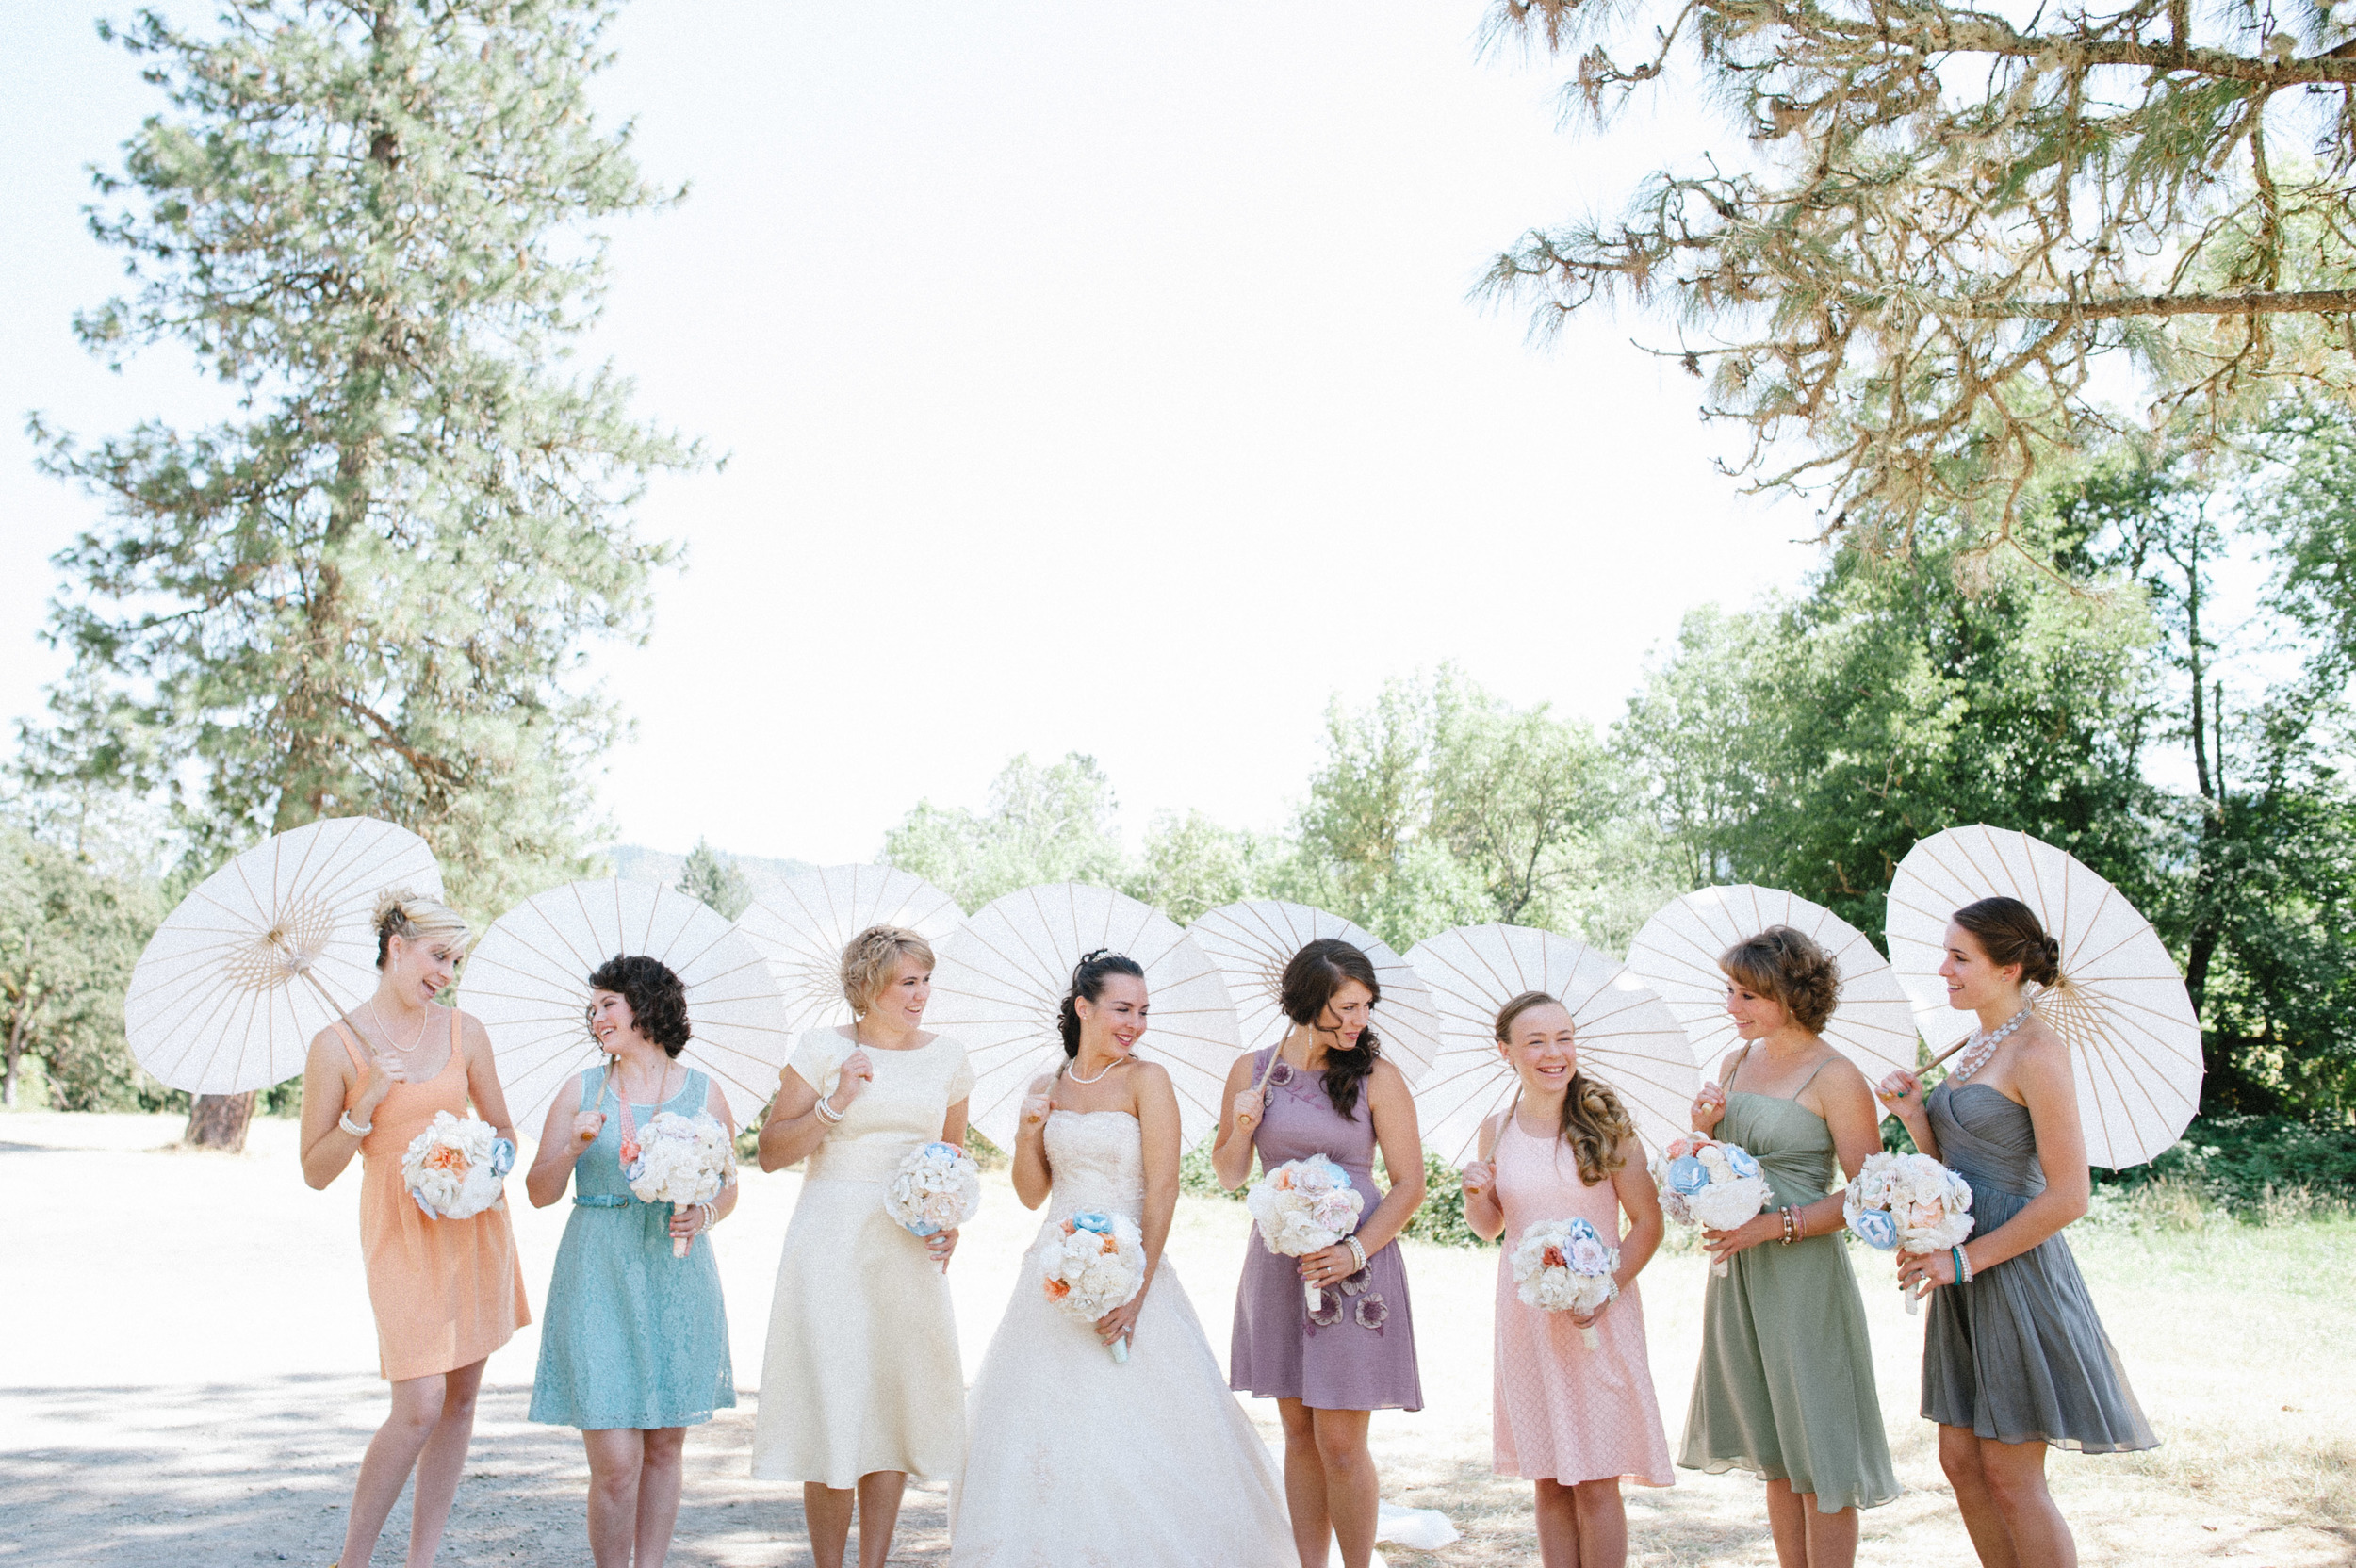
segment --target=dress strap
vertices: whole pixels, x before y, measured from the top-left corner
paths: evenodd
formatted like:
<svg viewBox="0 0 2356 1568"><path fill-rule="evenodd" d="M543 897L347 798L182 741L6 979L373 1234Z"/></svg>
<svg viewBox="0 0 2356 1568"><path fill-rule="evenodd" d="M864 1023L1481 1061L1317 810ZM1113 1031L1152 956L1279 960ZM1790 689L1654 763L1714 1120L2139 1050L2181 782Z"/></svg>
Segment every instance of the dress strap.
<svg viewBox="0 0 2356 1568"><path fill-rule="evenodd" d="M1735 1085L1738 1080L1742 1066L1746 1060L1752 1042L1745 1040L1737 1055L1733 1069L1729 1071L1726 1083L1723 1086L1728 1094L1735 1092Z"/></svg>
<svg viewBox="0 0 2356 1568"><path fill-rule="evenodd" d="M368 1063L359 1047L352 1033L346 1028L343 1017L339 1015L330 1024L342 1041L355 1067L366 1072Z"/></svg>
<svg viewBox="0 0 2356 1568"><path fill-rule="evenodd" d="M600 1069L586 1069L580 1074L581 1086L578 1110L584 1113L594 1110L602 1102L605 1074Z"/></svg>
<svg viewBox="0 0 2356 1568"><path fill-rule="evenodd" d="M1795 1102L1799 1094L1804 1092L1816 1077L1834 1058L1837 1053L1832 1053L1819 1062L1816 1068L1801 1085L1796 1087L1786 1099Z"/></svg>

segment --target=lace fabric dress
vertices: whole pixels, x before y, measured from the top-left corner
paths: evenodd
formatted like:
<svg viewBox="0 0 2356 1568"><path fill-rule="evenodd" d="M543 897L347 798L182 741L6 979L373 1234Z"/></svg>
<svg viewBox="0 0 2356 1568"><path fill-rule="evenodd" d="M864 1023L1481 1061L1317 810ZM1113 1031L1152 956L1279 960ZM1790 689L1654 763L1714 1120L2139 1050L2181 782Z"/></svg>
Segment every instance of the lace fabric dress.
<svg viewBox="0 0 2356 1568"><path fill-rule="evenodd" d="M551 1275L529 1419L589 1430L626 1429L644 1430L700 1424L737 1402L719 1275L709 1235L695 1236L687 1258L675 1258L669 1229L673 1205L639 1200L621 1170L619 1094L602 1070L581 1074L580 1110L604 1112L605 1126L572 1168L573 1204ZM704 1073L691 1070L680 1091L659 1105L632 1105L633 1122L642 1129L662 1111L692 1117L707 1108L711 1084Z"/></svg>
<svg viewBox="0 0 2356 1568"><path fill-rule="evenodd" d="M1714 1473L1739 1467L1815 1496L1819 1512L1879 1506L1899 1494L1882 1422L1864 1309L1841 1231L1786 1245L1770 1240L1733 1256L1727 1277L1711 1276L1706 1288L1702 1351L1677 1463ZM1828 1192L1836 1167L1836 1148L1828 1124L1792 1099L1732 1091L1714 1137L1742 1146L1758 1160L1772 1185L1772 1207L1811 1203Z"/></svg>
<svg viewBox="0 0 2356 1568"><path fill-rule="evenodd" d="M965 1464L952 1491L952 1563L957 1568L1294 1568L1296 1558L1280 1478L1267 1449L1228 1387L1173 1266L1165 1255L1139 1311L1127 1364L1116 1363L1090 1325L1052 1306L1040 1286L1039 1249L1072 1213L1088 1208L1140 1218L1144 1183L1139 1124L1128 1112L1054 1110L1043 1132L1054 1187L1039 1236L1025 1255L1013 1293L972 1391Z"/></svg>
<svg viewBox="0 0 2356 1568"><path fill-rule="evenodd" d="M1971 1283L1940 1287L1931 1295L1923 1353L1922 1415L2004 1443L2038 1442L2095 1453L2135 1451L2157 1446L2064 1236L2057 1233L2029 1250L1977 1273ZM2046 1186L2028 1110L1988 1085L1946 1080L1931 1092L1925 1106L1941 1156L1972 1187L1975 1234L1987 1234L2012 1218Z"/></svg>
<svg viewBox="0 0 2356 1568"><path fill-rule="evenodd" d="M957 1474L963 1450L962 1374L949 1283L924 1243L883 1212L884 1187L908 1152L940 1136L948 1108L969 1097L974 1078L962 1045L947 1036L910 1051L868 1051L875 1076L809 1159L780 1258L752 1446L751 1473L760 1479L852 1488L860 1476L889 1470L935 1478ZM806 1033L789 1067L816 1091L829 1093L853 1043L834 1029Z"/></svg>
<svg viewBox="0 0 2356 1568"><path fill-rule="evenodd" d="M1617 1245L1624 1230L1617 1194L1610 1179L1590 1185L1581 1179L1575 1154L1560 1138L1537 1138L1523 1131L1509 1113L1494 1151L1497 1192L1505 1218L1497 1272L1493 1415L1496 1474L1570 1484L1616 1477L1653 1486L1674 1485L1674 1474L1649 1367L1642 1298L1633 1280L1595 1320L1598 1347L1590 1349L1568 1313L1533 1308L1520 1299L1511 1259L1525 1229L1538 1222L1583 1217L1606 1239Z"/></svg>

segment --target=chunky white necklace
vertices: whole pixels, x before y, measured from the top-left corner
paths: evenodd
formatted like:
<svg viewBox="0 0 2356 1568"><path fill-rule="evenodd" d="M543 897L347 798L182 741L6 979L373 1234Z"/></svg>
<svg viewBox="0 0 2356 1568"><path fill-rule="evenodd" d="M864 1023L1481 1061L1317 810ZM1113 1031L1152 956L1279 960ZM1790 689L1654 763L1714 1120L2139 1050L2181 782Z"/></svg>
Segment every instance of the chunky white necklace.
<svg viewBox="0 0 2356 1568"><path fill-rule="evenodd" d="M1066 1077L1072 1083L1082 1085L1092 1085L1103 1080L1115 1067L1119 1066L1124 1058L1116 1056L1092 1077L1082 1077L1076 1073L1076 1057L1072 1067L1067 1069Z"/></svg>
<svg viewBox="0 0 2356 1568"><path fill-rule="evenodd" d="M1968 1079L1988 1064L2001 1043L2021 1026L2030 1016L2031 1008L2025 1005L2015 1016L1993 1031L1974 1030L1963 1056L1949 1074L1951 1079L1960 1082Z"/></svg>

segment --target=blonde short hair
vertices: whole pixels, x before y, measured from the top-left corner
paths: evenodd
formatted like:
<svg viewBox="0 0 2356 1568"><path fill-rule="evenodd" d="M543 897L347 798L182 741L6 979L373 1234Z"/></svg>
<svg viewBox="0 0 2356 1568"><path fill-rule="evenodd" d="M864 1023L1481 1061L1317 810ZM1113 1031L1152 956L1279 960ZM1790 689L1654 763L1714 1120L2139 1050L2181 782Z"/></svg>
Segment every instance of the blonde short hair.
<svg viewBox="0 0 2356 1568"><path fill-rule="evenodd" d="M381 970L386 959L390 939L397 936L410 942L430 936L450 936L453 946L463 951L471 934L467 921L437 898L397 889L383 895L376 906L373 923L378 944L376 964Z"/></svg>
<svg viewBox="0 0 2356 1568"><path fill-rule="evenodd" d="M843 994L856 1015L862 1017L875 999L891 983L903 957L915 958L927 972L936 965L935 956L927 941L913 930L892 925L875 925L859 932L843 950L840 972Z"/></svg>

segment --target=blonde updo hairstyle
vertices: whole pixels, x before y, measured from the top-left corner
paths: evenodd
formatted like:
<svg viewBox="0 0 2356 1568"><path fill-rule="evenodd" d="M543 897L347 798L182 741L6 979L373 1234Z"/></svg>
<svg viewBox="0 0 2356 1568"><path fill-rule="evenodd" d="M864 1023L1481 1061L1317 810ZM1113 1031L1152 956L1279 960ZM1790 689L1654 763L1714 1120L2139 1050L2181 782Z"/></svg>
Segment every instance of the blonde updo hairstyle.
<svg viewBox="0 0 2356 1568"><path fill-rule="evenodd" d="M378 941L376 967L382 971L388 956L390 939L398 937L410 943L431 937L449 937L453 948L464 951L471 931L466 920L438 898L400 890L384 893L376 906L372 924Z"/></svg>
<svg viewBox="0 0 2356 1568"><path fill-rule="evenodd" d="M1812 1033L1822 1032L1838 1006L1841 979L1837 962L1809 936L1787 925L1773 925L1728 949L1718 961L1723 972L1737 984L1758 994L1772 997L1785 1008L1792 1021Z"/></svg>
<svg viewBox="0 0 2356 1568"><path fill-rule="evenodd" d="M863 1017L879 995L891 985L903 957L913 958L928 972L936 965L935 954L924 938L913 930L881 923L862 930L843 950L840 973L843 993L856 1017Z"/></svg>
<svg viewBox="0 0 2356 1568"><path fill-rule="evenodd" d="M1582 1067L1575 1070L1565 1093L1560 1118L1559 1135L1574 1153L1581 1182L1589 1185L1599 1184L1626 1164L1625 1142L1635 1134L1632 1119L1612 1089L1586 1074ZM1534 990L1520 993L1506 1002L1495 1017L1494 1033L1499 1046L1510 1045L1513 1022L1523 1014L1541 1005L1562 1005L1557 997Z"/></svg>

